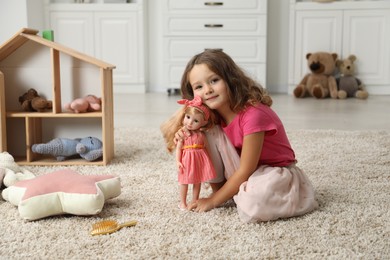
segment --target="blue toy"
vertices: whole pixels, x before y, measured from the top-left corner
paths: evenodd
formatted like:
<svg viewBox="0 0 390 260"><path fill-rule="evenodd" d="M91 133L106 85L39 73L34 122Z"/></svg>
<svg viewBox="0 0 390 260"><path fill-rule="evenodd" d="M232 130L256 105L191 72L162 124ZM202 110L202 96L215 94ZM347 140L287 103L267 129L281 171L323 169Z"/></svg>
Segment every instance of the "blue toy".
<svg viewBox="0 0 390 260"><path fill-rule="evenodd" d="M32 145L32 150L34 153L50 155L56 157L57 161L63 161L72 156L78 155L88 161L93 161L103 156L103 152L102 148L103 144L99 139L95 137L86 137L84 138L69 139L67 138L56 138L52 140L47 143L36 144Z"/></svg>

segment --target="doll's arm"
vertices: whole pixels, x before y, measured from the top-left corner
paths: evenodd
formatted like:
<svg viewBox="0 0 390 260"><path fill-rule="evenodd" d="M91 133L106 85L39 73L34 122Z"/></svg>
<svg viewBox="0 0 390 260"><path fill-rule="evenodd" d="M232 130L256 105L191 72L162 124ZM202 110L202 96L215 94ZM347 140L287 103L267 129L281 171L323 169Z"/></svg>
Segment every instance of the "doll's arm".
<svg viewBox="0 0 390 260"><path fill-rule="evenodd" d="M182 153L183 141L181 140L177 143L176 148L176 163L179 170L183 168L182 161L181 163L182 157Z"/></svg>

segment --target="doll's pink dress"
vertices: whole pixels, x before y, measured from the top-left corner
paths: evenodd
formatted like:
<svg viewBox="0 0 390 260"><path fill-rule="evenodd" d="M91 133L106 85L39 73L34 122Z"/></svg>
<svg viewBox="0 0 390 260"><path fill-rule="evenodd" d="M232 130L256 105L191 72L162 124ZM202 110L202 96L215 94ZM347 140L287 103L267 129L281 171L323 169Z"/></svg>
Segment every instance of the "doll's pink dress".
<svg viewBox="0 0 390 260"><path fill-rule="evenodd" d="M185 169L181 169L178 174L178 182L181 184L196 184L209 181L216 177L216 173L211 160L207 152L205 145L205 136L202 132L198 131L193 133L183 141L182 154L181 161Z"/></svg>

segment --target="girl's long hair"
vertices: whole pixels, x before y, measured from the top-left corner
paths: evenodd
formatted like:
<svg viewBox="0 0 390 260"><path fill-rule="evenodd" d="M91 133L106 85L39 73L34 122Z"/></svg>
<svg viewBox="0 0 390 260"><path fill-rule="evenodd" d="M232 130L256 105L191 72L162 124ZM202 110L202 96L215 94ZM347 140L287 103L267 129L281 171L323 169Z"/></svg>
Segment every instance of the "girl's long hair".
<svg viewBox="0 0 390 260"><path fill-rule="evenodd" d="M227 93L228 93L232 111L237 112L241 111L249 105L254 105L257 103L261 103L271 107L272 103L272 99L264 88L257 82L251 78L233 61L231 57L222 51L217 49L209 49L194 56L188 63L183 74L181 81L181 93L183 98L188 99L192 99L194 96L193 90L189 81L189 73L195 65L202 64L206 64L208 68L222 78L226 82L228 89Z"/></svg>
<svg viewBox="0 0 390 260"><path fill-rule="evenodd" d="M194 107L188 106L183 106L178 110L166 121L159 127L163 135L163 137L166 143L167 149L170 153L174 151L176 144L174 143L174 139L176 132L184 125L182 124L185 114L195 115L193 114L199 113L204 116L204 113L200 110ZM202 131L206 131L214 126L215 119L215 115L210 111L210 117L207 124L200 129Z"/></svg>

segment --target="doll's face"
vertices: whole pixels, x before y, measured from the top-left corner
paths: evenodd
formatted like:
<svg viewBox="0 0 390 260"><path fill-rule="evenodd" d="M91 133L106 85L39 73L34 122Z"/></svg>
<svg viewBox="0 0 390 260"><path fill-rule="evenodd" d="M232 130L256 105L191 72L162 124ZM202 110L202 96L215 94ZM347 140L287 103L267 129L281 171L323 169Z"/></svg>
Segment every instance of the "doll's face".
<svg viewBox="0 0 390 260"><path fill-rule="evenodd" d="M186 113L183 120L183 125L189 130L197 130L201 128L202 126L206 125L207 121L205 121L203 115L199 113L193 114Z"/></svg>

